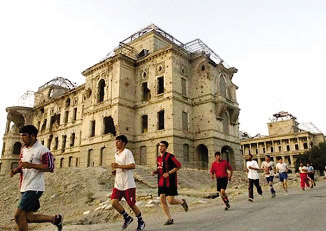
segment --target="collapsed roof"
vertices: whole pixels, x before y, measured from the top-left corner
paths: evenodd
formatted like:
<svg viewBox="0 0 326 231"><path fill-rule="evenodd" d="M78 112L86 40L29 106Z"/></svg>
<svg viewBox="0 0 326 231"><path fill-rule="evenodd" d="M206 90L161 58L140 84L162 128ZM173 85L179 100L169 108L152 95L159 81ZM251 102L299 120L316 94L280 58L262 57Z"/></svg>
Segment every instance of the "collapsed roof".
<svg viewBox="0 0 326 231"><path fill-rule="evenodd" d="M106 55L104 59L100 60L103 61L116 55L116 50L122 48L129 49L131 48L127 44L144 35L150 32L154 31L158 33L178 46L182 48L191 54L199 53L202 52L206 54L209 58L217 64L222 64L226 67L229 68L229 67L219 55L218 55L202 41L200 39L196 39L191 41L187 43L183 43L178 40L171 35L160 28L154 24L152 24L138 31L122 41L119 44L115 49Z"/></svg>

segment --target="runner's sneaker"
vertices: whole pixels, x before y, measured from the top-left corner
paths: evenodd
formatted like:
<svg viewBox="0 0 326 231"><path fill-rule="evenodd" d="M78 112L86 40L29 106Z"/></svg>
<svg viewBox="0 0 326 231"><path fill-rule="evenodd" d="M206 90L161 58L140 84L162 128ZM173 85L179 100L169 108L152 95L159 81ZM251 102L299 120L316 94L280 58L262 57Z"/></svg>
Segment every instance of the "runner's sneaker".
<svg viewBox="0 0 326 231"><path fill-rule="evenodd" d="M170 219L172 220L168 220L162 225L172 225L174 223L174 219Z"/></svg>
<svg viewBox="0 0 326 231"><path fill-rule="evenodd" d="M189 211L188 210L188 204L187 204L185 199L182 199L183 202L182 207L183 207L185 212Z"/></svg>
<svg viewBox="0 0 326 231"><path fill-rule="evenodd" d="M230 207L229 201L224 204L226 204L226 208L229 209Z"/></svg>
<svg viewBox="0 0 326 231"><path fill-rule="evenodd" d="M251 198L249 198L248 201L253 202L253 199Z"/></svg>
<svg viewBox="0 0 326 231"><path fill-rule="evenodd" d="M143 221L139 222L138 221L138 226L136 230L137 231L143 231L145 227L145 222Z"/></svg>
<svg viewBox="0 0 326 231"><path fill-rule="evenodd" d="M54 217L54 221L53 223L56 227L57 225L58 231L61 231L63 228L63 216L60 214L56 214Z"/></svg>
<svg viewBox="0 0 326 231"><path fill-rule="evenodd" d="M129 217L125 218L124 225L123 223L122 230L125 230L128 226L133 220L134 219L130 216L127 216Z"/></svg>

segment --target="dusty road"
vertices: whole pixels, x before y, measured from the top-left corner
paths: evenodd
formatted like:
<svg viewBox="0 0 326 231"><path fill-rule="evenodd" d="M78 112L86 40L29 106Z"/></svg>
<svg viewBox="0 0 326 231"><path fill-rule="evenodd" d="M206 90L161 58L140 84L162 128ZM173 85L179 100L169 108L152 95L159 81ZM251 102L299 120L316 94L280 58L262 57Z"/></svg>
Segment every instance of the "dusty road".
<svg viewBox="0 0 326 231"><path fill-rule="evenodd" d="M298 188L291 188L290 195L286 196L283 192L278 192L276 198L272 199L269 193L265 191L264 198L262 199L256 197L253 203L243 199L239 201L231 202L231 209L227 211L224 210L219 199L212 200L212 203L198 206L190 209L188 213L183 212L180 208L173 210L175 224L168 226L161 225L166 219L162 213L156 213L145 217L147 231L179 230L192 231L203 231L224 230L233 231L242 230L287 231L326 230L326 221L325 217L326 203L326 182L317 182L320 184L312 190L303 191ZM121 230L122 219L114 223L90 225L87 226L83 225L66 225L63 230L67 231L77 230L80 231L103 231L114 231ZM126 230L135 230L137 223L135 220ZM52 225L45 228L37 230L54 230Z"/></svg>

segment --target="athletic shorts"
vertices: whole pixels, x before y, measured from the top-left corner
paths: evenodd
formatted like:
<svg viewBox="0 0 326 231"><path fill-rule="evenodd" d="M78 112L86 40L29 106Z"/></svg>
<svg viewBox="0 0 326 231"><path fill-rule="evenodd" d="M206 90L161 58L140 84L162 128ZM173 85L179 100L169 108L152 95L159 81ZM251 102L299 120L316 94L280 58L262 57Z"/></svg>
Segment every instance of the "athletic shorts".
<svg viewBox="0 0 326 231"><path fill-rule="evenodd" d="M25 191L27 192L22 192L21 195L22 195L21 200L18 206L18 209L23 210L27 212L36 212L40 208L40 204L39 199L41 196L43 192L41 191Z"/></svg>
<svg viewBox="0 0 326 231"><path fill-rule="evenodd" d="M283 181L288 179L288 177L287 172L280 172L279 175L280 181L283 182Z"/></svg>
<svg viewBox="0 0 326 231"><path fill-rule="evenodd" d="M268 182L273 182L274 176L268 176L270 177L266 177L267 182L270 183Z"/></svg>
<svg viewBox="0 0 326 231"><path fill-rule="evenodd" d="M308 177L312 180L314 180L314 173L308 172Z"/></svg>
<svg viewBox="0 0 326 231"><path fill-rule="evenodd" d="M111 201L113 199L118 199L119 201L124 197L127 203L130 207L134 205L135 205L136 201L136 188L132 188L125 190L122 191L115 188L114 187L112 193L111 197Z"/></svg>
<svg viewBox="0 0 326 231"><path fill-rule="evenodd" d="M174 196L178 195L177 187L158 187L158 196L162 195L160 194L165 194L167 196Z"/></svg>
<svg viewBox="0 0 326 231"><path fill-rule="evenodd" d="M217 180L217 190L219 193L221 189L224 189L224 191L227 187L228 181L228 177L222 177L224 178L219 178L215 179Z"/></svg>

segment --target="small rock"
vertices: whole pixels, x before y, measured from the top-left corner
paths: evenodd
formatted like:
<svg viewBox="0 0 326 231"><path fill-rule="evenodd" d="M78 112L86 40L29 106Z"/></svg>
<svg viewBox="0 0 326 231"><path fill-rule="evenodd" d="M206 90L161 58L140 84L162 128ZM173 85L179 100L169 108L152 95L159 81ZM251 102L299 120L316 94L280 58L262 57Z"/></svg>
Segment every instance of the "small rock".
<svg viewBox="0 0 326 231"><path fill-rule="evenodd" d="M90 212L90 210L83 212L83 215L88 215Z"/></svg>
<svg viewBox="0 0 326 231"><path fill-rule="evenodd" d="M156 206L153 204L146 204L145 207L147 208L151 208Z"/></svg>

